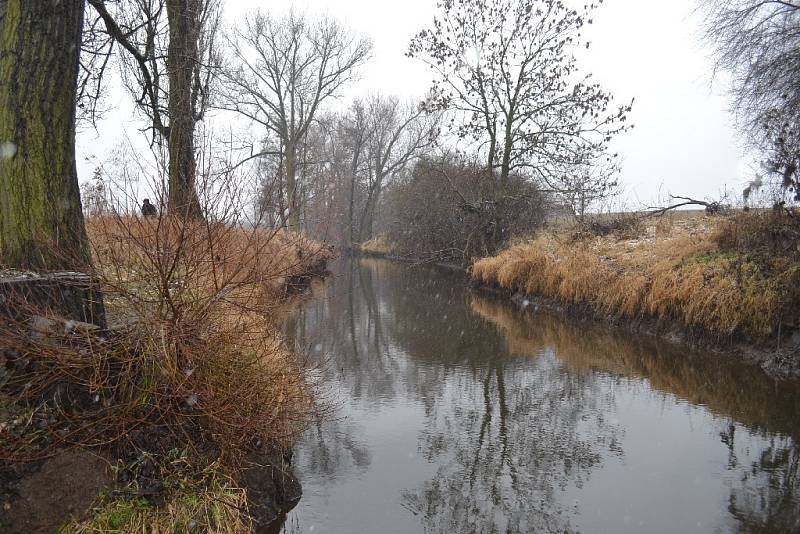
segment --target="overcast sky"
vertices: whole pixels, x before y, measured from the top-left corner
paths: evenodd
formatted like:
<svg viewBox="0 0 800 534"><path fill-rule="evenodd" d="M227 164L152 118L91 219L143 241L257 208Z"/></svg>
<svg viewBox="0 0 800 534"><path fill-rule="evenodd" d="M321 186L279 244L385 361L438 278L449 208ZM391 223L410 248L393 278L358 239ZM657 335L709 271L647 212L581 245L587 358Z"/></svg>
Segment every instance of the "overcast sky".
<svg viewBox="0 0 800 534"><path fill-rule="evenodd" d="M701 198L716 195L725 187L738 191L752 172L744 163L738 138L732 126L723 84L715 83L712 90L712 73L709 52L699 40L698 19L692 14L698 0L671 0L664 2L641 0L607 0L596 12L593 25L588 32L592 46L580 55L583 72L589 72L623 103L636 98L630 119L636 127L619 138L614 147L624 158L621 180L631 207L652 202L659 196L669 192ZM421 97L429 87L431 78L425 66L404 56L411 37L430 22L435 13L435 0L378 1L374 0L305 0L292 3L261 0L227 0L225 11L228 24L256 8L278 12L292 5L301 10L334 16L374 41L374 53L360 80L343 95L342 103L374 91L411 98ZM133 109L123 92L115 89L110 100L118 108L98 127L99 133L93 130L78 132L79 174L82 180L88 179L95 164L85 158L92 155L101 161L112 147L126 137L137 138L140 125L133 121Z"/></svg>

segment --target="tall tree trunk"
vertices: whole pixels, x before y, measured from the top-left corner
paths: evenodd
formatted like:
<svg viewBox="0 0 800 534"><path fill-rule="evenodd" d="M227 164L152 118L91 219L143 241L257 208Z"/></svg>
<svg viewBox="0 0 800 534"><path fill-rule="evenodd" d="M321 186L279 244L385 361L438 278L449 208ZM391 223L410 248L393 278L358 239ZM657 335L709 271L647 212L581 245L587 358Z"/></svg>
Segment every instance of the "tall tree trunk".
<svg viewBox="0 0 800 534"><path fill-rule="evenodd" d="M291 231L299 231L299 214L297 198L296 169L296 146L291 143L287 143L286 148L285 162L286 166L287 188L288 227Z"/></svg>
<svg viewBox="0 0 800 534"><path fill-rule="evenodd" d="M380 202L380 196L382 192L382 178L378 183L373 194L370 199L370 209L367 217L366 232L366 239L369 240L375 236L374 231L374 223L375 221L378 203Z"/></svg>
<svg viewBox="0 0 800 534"><path fill-rule="evenodd" d="M169 83L169 95L168 106L170 119L168 144L169 158L169 196L168 211L175 214L192 218L203 217L196 189L196 166L194 144L194 132L195 124L192 100L192 87L193 73L198 60L198 45L199 19L201 6L199 0L167 0L166 4L169 27L169 42L167 64Z"/></svg>
<svg viewBox="0 0 800 534"><path fill-rule="evenodd" d="M504 186L508 183L510 173L511 159L511 154L513 147L511 135L510 123L506 128L501 165L500 183Z"/></svg>
<svg viewBox="0 0 800 534"><path fill-rule="evenodd" d="M355 219L354 221L355 213L355 200L356 178L355 172L353 173L350 178L349 208L348 217L349 236L348 237L348 247L352 247L355 240Z"/></svg>
<svg viewBox="0 0 800 534"><path fill-rule="evenodd" d="M364 209L362 213L359 230L359 241L363 243L373 238L373 222L378 200L382 189L382 182L383 178L376 178L376 180L368 192L368 195Z"/></svg>
<svg viewBox="0 0 800 534"><path fill-rule="evenodd" d="M81 206L75 158L75 115L78 67L85 2L81 0L54 2L35 0L0 0L0 264L16 268L54 270L80 270L89 264L90 257Z"/></svg>

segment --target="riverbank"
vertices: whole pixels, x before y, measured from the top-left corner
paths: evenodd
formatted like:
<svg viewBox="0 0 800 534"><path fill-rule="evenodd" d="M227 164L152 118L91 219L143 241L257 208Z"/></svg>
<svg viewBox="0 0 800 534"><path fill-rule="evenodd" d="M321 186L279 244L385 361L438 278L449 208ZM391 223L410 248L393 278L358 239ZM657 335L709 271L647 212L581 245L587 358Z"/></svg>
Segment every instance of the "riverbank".
<svg viewBox="0 0 800 534"><path fill-rule="evenodd" d="M430 264L466 272L473 288L510 298L521 309L531 311L544 309L577 319L597 321L623 330L661 337L673 343L708 350L761 366L771 376L781 378L800 377L800 225L795 217L769 212L742 213L711 217L698 212L668 214L659 218L623 217L584 228L564 223L553 225L530 239L517 241L496 256L478 259L470 266ZM391 244L380 236L355 248L352 253L411 264L430 263L419 259L397 255Z"/></svg>
<svg viewBox="0 0 800 534"><path fill-rule="evenodd" d="M726 217L688 216L654 220L650 225L602 236L553 229L532 239L516 243L496 256L477 260L470 269L473 285L505 294L525 309L545 308L579 318L600 320L626 329L664 337L675 342L717 351L728 356L758 363L769 374L779 377L800 377L800 251L797 247L800 228L795 218L764 213L745 213Z"/></svg>
<svg viewBox="0 0 800 534"><path fill-rule="evenodd" d="M399 253L391 243L383 236L379 236L363 243L355 244L346 250L348 254L370 258L383 259L411 265L430 265L449 270L467 273L467 267L456 263L438 261L424 258L417 257L412 254L404 255Z"/></svg>
<svg viewBox="0 0 800 534"><path fill-rule="evenodd" d="M0 532L151 532L167 526L191 531L244 533L268 523L297 503L301 490L291 471L291 446L308 421L314 386L280 336L282 303L323 271L332 254L330 248L295 234L164 219L88 220L97 288L103 295L105 316L102 327L36 308L21 295L13 308L24 312L0 321L0 458Z"/></svg>

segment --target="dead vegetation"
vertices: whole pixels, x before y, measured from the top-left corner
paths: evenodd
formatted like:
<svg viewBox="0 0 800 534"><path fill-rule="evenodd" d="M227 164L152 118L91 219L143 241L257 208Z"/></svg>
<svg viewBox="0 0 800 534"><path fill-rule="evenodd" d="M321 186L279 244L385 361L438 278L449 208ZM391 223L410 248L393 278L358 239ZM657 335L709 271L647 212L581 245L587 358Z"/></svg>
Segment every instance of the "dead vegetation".
<svg viewBox="0 0 800 534"><path fill-rule="evenodd" d="M178 453L166 464L162 479L164 483L164 502L157 506L147 499L140 497L120 499L110 495L102 495L95 504L90 519L70 522L59 529L60 534L96 534L112 532L124 532L133 534L196 532L204 532L216 534L247 534L253 531L253 522L248 512L247 493L230 478L224 475L220 465L211 465L187 477L187 472L196 468Z"/></svg>
<svg viewBox="0 0 800 534"><path fill-rule="evenodd" d="M285 448L304 430L311 404L310 384L296 357L282 343L275 308L296 280L321 272L332 253L327 247L289 232L247 228L163 216L151 219L111 216L89 220L87 226L92 246L96 283L103 293L108 330L60 318L32 308L21 320L0 323L0 347L8 372L0 388L19 415L0 430L0 456L4 461L30 462L69 448L98 450L121 463L117 479L126 489L123 497L105 501L92 523L70 527L69 532L122 531L102 525L102 515L147 499L149 507L134 506L124 532L149 531L184 515L199 525L209 513L217 526L202 529L211 532L240 532L238 525L249 525L246 502L234 482L246 456L265 447ZM187 487L176 494L165 481L175 470L165 471L175 450L187 451L183 459L185 484L203 484L203 493ZM202 499L205 494L217 496L184 512L176 511L185 496Z"/></svg>
<svg viewBox="0 0 800 534"><path fill-rule="evenodd" d="M722 218L699 215L688 217L677 215L656 219L635 239L626 232L601 235L576 234L571 231L548 232L510 247L499 255L478 260L472 265L472 276L477 282L531 295L539 295L570 304L587 305L602 313L631 318L646 317L677 321L689 327L699 327L719 338L738 335L761 339L776 335L782 327L797 328L800 324L800 255L797 218L771 212L752 211Z"/></svg>
<svg viewBox="0 0 800 534"><path fill-rule="evenodd" d="M361 254L380 256L392 256L397 251L384 233L373 238L358 245L358 250Z"/></svg>

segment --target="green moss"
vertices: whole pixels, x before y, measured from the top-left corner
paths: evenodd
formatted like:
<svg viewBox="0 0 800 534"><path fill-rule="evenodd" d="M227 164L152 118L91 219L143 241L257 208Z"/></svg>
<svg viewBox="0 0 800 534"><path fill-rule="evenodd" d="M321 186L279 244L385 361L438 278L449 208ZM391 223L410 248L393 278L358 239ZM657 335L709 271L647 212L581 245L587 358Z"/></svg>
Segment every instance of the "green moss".
<svg viewBox="0 0 800 534"><path fill-rule="evenodd" d="M157 506L140 497L131 499L101 495L88 520L69 523L59 529L60 534L106 534L129 533L135 534L168 533L184 533L190 530L221 534L243 534L251 532L253 526L247 510L247 500L244 490L233 485L231 480L222 471L218 462L201 469L192 463L184 451L175 449L162 459L162 480L164 488L164 502ZM129 487L130 492L136 492L136 487Z"/></svg>
<svg viewBox="0 0 800 534"><path fill-rule="evenodd" d="M146 513L151 510L151 506L145 498L135 498L133 499L119 499L106 502L102 507L96 508L93 512L93 516L90 522L84 525L84 531L107 532L126 532L127 528L138 515ZM62 527L58 532L67 532L69 527Z"/></svg>

